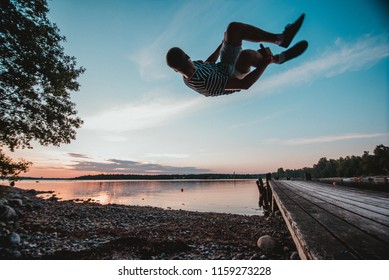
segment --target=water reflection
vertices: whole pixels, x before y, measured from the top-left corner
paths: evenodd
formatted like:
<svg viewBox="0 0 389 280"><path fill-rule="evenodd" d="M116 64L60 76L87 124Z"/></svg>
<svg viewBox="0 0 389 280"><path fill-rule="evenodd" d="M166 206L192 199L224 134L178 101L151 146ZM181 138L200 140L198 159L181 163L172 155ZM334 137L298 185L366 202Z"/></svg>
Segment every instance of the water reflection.
<svg viewBox="0 0 389 280"><path fill-rule="evenodd" d="M179 209L204 212L235 213L235 214L256 215L263 213L258 208L258 192L255 180L183 180L161 181L133 181L42 181L38 183L34 181L26 181L18 182L17 187L27 189L35 189L41 191L54 191L58 197L65 200L74 199L93 199L103 204L115 203L129 205L152 206L161 207L167 209Z"/></svg>

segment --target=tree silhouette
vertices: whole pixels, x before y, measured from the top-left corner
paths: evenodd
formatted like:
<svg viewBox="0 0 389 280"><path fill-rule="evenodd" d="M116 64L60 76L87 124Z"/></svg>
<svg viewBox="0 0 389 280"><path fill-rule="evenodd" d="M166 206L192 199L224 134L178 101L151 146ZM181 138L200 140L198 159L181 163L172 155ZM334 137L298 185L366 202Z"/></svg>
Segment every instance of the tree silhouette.
<svg viewBox="0 0 389 280"><path fill-rule="evenodd" d="M80 127L82 120L76 116L75 104L70 101L70 92L79 90L79 85L76 80L80 74L84 72L83 68L77 68L75 58L65 55L63 47L59 44L66 39L59 34L59 30L56 25L50 22L47 17L48 8L45 0L0 0L0 146L7 146L12 152L16 148L31 147L30 142L36 139L41 145L68 143L75 138L75 129Z"/></svg>
<svg viewBox="0 0 389 280"><path fill-rule="evenodd" d="M381 144L374 149L374 155L370 155L366 150L362 156L346 156L345 158L341 157L336 160L323 157L311 168L306 167L302 169L296 169L292 170L279 168L277 172L273 173L273 177L280 177L303 178L304 172L308 172L315 178L345 177L380 175L389 175L389 148Z"/></svg>
<svg viewBox="0 0 389 280"><path fill-rule="evenodd" d="M31 162L26 161L22 159L19 160L19 162L15 162L9 157L4 154L0 148L0 178L3 180L7 178L8 177L11 182L14 181L18 180L18 175L22 172L27 172L31 164Z"/></svg>
<svg viewBox="0 0 389 280"><path fill-rule="evenodd" d="M42 145L52 144L58 146L62 143L68 143L75 138L75 130L81 126L82 121L76 114L75 105L70 99L70 92L79 90L79 84L76 80L85 69L81 67L77 68L75 58L65 54L60 42L65 41L65 37L60 35L57 26L49 21L47 17L48 9L46 0L0 0L0 147L7 147L12 151L17 148L31 148L30 141L35 140ZM31 163L23 160L15 162L0 149L0 155L1 177L10 176L16 177L20 172L26 171Z"/></svg>

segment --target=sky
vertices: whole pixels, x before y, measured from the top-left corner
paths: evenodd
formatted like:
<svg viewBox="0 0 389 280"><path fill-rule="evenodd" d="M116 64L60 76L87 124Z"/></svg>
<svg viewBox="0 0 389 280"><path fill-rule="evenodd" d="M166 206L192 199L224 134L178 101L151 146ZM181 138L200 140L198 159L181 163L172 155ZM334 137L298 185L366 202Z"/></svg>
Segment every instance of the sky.
<svg viewBox="0 0 389 280"><path fill-rule="evenodd" d="M64 44L66 54L76 57L77 64L86 68L86 72L79 78L80 91L72 93L71 97L84 124L77 132L76 140L58 147L33 144L33 149L18 150L10 155L16 159L21 157L34 163L26 175L37 177L72 177L88 174L113 173L152 174L225 173L262 173L275 171L280 167L287 169L310 167L323 157L336 159L350 155L362 155L364 151L372 152L378 144L389 146L389 9L385 1L376 0L334 1L288 0L206 1L153 0L135 1L113 0L52 0L48 2L50 20L55 23L67 40ZM205 97L185 87L180 75L174 72L166 65L165 56L170 47L178 46L187 52L193 60L205 60L221 42L228 23L234 21L244 22L274 33L282 32L286 24L295 21L302 13L306 13L305 21L291 45L305 39L309 42L309 48L302 56L281 65L270 65L257 83L247 91L219 97ZM258 49L258 43L244 42L243 49ZM278 46L265 43L275 54L284 50Z"/></svg>

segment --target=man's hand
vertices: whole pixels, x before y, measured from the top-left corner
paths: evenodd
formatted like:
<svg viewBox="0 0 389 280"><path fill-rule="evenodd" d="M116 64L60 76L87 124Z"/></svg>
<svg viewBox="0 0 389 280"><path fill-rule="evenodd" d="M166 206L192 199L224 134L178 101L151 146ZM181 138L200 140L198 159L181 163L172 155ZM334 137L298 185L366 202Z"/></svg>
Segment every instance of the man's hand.
<svg viewBox="0 0 389 280"><path fill-rule="evenodd" d="M270 49L271 48L266 47L266 48L262 45L264 44L260 44L260 49L258 51L263 57L264 61L268 63L269 64L273 62L273 59L274 57Z"/></svg>

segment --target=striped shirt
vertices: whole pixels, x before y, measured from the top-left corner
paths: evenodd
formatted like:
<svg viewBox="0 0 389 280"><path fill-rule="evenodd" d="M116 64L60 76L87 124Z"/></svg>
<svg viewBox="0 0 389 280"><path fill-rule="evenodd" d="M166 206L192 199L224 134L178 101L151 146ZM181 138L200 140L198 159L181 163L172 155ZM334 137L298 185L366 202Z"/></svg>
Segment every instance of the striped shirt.
<svg viewBox="0 0 389 280"><path fill-rule="evenodd" d="M200 60L192 62L195 65L196 69L192 76L188 79L184 78L184 82L188 87L205 96L216 96L230 94L241 90L225 90L225 87L229 78L228 68L220 63L205 63Z"/></svg>

